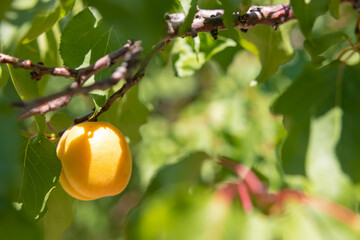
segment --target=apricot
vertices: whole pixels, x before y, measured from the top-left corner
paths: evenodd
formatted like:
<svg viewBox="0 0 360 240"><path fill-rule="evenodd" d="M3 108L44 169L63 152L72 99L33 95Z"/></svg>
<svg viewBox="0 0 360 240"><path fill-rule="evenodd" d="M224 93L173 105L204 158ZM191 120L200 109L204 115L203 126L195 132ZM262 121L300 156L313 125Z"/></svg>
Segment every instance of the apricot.
<svg viewBox="0 0 360 240"><path fill-rule="evenodd" d="M57 148L57 155L62 164L62 170L60 176L60 184L67 193L73 197L82 200L91 200L114 195L121 193L125 188L130 180L132 165L131 154L127 143L123 135L117 128L110 124L105 122L88 122L78 124L66 130L60 139Z"/></svg>

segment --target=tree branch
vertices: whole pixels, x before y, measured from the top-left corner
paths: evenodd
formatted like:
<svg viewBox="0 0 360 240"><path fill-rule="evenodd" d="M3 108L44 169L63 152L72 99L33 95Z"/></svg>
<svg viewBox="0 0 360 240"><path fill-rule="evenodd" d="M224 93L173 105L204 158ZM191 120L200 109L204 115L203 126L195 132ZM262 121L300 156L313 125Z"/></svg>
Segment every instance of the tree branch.
<svg viewBox="0 0 360 240"><path fill-rule="evenodd" d="M90 66L79 69L70 69L66 67L61 67L57 68L44 66L42 63L33 64L30 60L23 60L0 53L0 63L10 64L15 68L21 68L31 70L31 78L38 80L44 75L62 76L68 78L75 78L76 80L69 88L49 96L33 100L32 102L26 103L13 103L14 106L22 107L20 114L20 119L24 119L36 114L44 114L48 112L57 110L67 105L75 94L86 94L95 89L105 89L109 88L118 82L120 78L125 78L127 81L120 90L113 94L99 112L95 116L91 113L81 118L75 120L75 123L82 122L88 120L97 120L98 116L109 109L113 102L118 98L123 96L133 85L137 84L144 75L146 67L152 58L170 41L175 38L189 36L195 37L198 32L210 32L215 40L217 37L217 31L227 29L223 21L224 10L212 10L198 9L190 28L186 33L180 36L179 31L185 19L185 15L181 13L167 14L165 22L168 28L167 33L162 42L155 46L150 55L142 61L138 70L134 76L130 77L132 71L138 63L126 61L128 65L122 67L125 72L121 72L121 68L114 72L112 78L103 80L83 88L83 84L93 75L120 62L125 59L127 54L136 55L140 47L138 42L133 43L129 42L121 48L114 52L103 57ZM295 18L293 11L289 3L272 6L253 6L243 15L237 12L233 13L234 21L234 27L245 31L257 25L267 25L271 26L276 30L279 25ZM359 10L359 4L357 0L341 0L341 2L347 2L353 5L353 7Z"/></svg>
<svg viewBox="0 0 360 240"><path fill-rule="evenodd" d="M139 53L143 50L140 46L141 42L139 41L133 43L128 43L122 48L98 60L97 62L86 68L79 70L80 76L69 88L54 94L42 98L36 99L31 102L22 105L22 108L20 112L20 118L21 120L37 114L44 114L48 112L57 110L67 105L75 94L87 94L91 91L98 89L104 90L109 88L119 82L121 79L126 77L131 74L129 70L132 70L137 64ZM123 64L118 68L116 69L111 78L97 82L89 86L83 87L82 86L89 77L97 72L122 60L124 60Z"/></svg>
<svg viewBox="0 0 360 240"><path fill-rule="evenodd" d="M246 14L242 15L239 13L233 13L234 21L234 27L245 31L257 25L270 25L275 29L281 24L295 18L290 4L280 4L282 5L268 6L253 6L248 10ZM184 36L193 36L200 32L211 32L214 30L225 30L226 28L223 19L224 10L219 9L215 10L209 10L199 9L196 14L190 29ZM177 13L173 14L168 14L166 22L168 27L167 38L170 40L174 38L179 37L178 32L185 19L185 15L181 13Z"/></svg>
<svg viewBox="0 0 360 240"><path fill-rule="evenodd" d="M137 84L143 77L145 73L145 71L148 65L154 56L161 50L166 47L167 42L164 41L157 44L152 50L148 57L143 60L137 72L130 78L126 78L126 82L119 90L109 97L108 101L107 101L98 113L94 116L94 112L88 114L80 118L74 120L75 125L76 124L89 120L93 121L97 121L98 117L109 109L116 99L123 97L126 92L133 86Z"/></svg>

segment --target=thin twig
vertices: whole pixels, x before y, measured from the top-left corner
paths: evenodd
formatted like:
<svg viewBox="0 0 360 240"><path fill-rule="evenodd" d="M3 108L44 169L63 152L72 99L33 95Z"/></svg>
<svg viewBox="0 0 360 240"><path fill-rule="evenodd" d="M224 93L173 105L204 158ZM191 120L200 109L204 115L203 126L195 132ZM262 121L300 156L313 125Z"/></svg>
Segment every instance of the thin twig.
<svg viewBox="0 0 360 240"><path fill-rule="evenodd" d="M44 114L50 111L57 110L67 105L75 94L87 94L91 91L96 89L100 89L104 90L109 88L119 82L122 78L127 77L127 71L128 65L119 67L113 74L112 77L95 83L89 86L83 87L82 85L86 80L90 74L95 74L95 72L99 71L98 68L104 68L106 63L113 65L122 58L127 62L132 61L136 58L137 60L139 52L142 50L140 46L141 42L139 40L133 44L126 46L112 54L106 56L101 59L108 59L106 60L102 60L98 65L94 64L87 68L82 76L85 76L80 81L76 81L68 88L64 90L48 96L42 98L36 99L24 105L20 112L20 120L27 118L36 114ZM131 64L131 68L138 63L132 62Z"/></svg>
<svg viewBox="0 0 360 240"><path fill-rule="evenodd" d="M144 77L146 68L154 56L161 50L166 46L167 42L164 41L157 44L152 50L148 57L143 60L139 68L135 74L131 78L125 79L127 80L125 84L116 92L110 96L108 100L101 109L95 116L93 116L94 112L88 114L80 118L74 120L74 124L75 122L77 124L88 120L91 118L92 121L97 121L97 119L101 114L105 112L109 109L116 99L121 98L122 98L127 91L133 86L135 85Z"/></svg>

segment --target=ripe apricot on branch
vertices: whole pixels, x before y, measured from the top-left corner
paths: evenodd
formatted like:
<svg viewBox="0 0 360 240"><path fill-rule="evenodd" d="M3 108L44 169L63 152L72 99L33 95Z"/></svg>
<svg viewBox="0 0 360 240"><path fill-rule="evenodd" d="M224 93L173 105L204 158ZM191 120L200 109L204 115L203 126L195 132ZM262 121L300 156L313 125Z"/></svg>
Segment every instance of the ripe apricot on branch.
<svg viewBox="0 0 360 240"><path fill-rule="evenodd" d="M105 122L86 122L74 126L65 131L59 141L57 148L57 155L61 161L62 165L62 171L60 177L60 182L63 188L67 193L75 198L82 200L91 200L118 194L124 190L128 183L131 175L132 164L131 155L128 145L123 135L117 128L110 124Z"/></svg>

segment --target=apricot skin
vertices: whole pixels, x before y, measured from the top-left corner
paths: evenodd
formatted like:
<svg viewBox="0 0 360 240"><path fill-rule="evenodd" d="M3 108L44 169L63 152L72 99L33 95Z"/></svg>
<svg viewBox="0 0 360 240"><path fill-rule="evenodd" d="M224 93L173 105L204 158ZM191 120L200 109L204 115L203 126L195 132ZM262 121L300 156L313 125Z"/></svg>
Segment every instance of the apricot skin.
<svg viewBox="0 0 360 240"><path fill-rule="evenodd" d="M105 122L86 122L74 126L65 131L59 141L57 148L57 155L61 161L62 165L62 171L60 175L60 182L64 190L73 197L82 200L91 200L114 195L121 193L125 188L130 180L132 165L131 154L127 143L123 135L117 128L110 124Z"/></svg>

